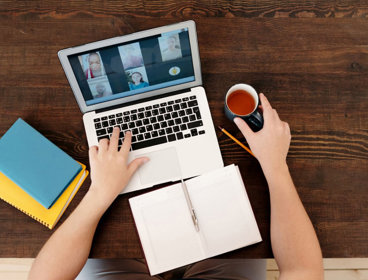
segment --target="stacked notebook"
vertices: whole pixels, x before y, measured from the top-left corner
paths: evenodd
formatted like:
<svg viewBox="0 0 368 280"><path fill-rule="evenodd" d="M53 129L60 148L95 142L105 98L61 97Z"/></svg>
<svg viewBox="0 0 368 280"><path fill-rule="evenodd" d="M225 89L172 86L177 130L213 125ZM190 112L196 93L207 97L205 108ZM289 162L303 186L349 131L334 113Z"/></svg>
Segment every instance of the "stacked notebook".
<svg viewBox="0 0 368 280"><path fill-rule="evenodd" d="M8 131L4 134L0 140L0 198L51 229L53 228L64 212L88 174L86 166L76 161L47 139L37 131L21 119L18 119Z"/></svg>
<svg viewBox="0 0 368 280"><path fill-rule="evenodd" d="M180 183L129 199L130 205L147 262L150 274L155 275L179 267L218 255L262 241L261 236L238 168L234 164L186 181L187 188L192 205L198 221L199 232L195 227L182 185Z"/></svg>

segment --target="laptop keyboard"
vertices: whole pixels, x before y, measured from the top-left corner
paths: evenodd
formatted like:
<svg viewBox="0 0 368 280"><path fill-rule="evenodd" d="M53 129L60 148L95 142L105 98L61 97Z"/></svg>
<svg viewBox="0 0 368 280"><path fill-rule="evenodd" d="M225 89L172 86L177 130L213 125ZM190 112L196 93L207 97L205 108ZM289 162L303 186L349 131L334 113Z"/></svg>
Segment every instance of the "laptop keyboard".
<svg viewBox="0 0 368 280"><path fill-rule="evenodd" d="M196 96L186 97L135 109L94 119L96 133L99 141L104 138L110 139L114 126L120 126L119 147L120 148L124 139L125 132L129 130L132 132L132 150L136 150L156 145L179 140L205 134L205 132Z"/></svg>

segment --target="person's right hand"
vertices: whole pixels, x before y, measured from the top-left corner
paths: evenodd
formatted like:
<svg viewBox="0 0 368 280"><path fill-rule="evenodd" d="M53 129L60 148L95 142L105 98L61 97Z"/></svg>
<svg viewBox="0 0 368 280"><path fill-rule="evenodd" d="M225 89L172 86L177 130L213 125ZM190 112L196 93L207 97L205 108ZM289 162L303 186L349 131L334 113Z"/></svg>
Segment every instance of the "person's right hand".
<svg viewBox="0 0 368 280"><path fill-rule="evenodd" d="M265 96L261 92L260 97L263 111L264 125L262 129L256 133L251 130L245 121L239 118L235 118L234 121L246 139L253 153L260 163L264 171L267 169L272 169L286 163L286 157L289 149L291 137L290 130L288 123L281 121L275 109L273 109Z"/></svg>

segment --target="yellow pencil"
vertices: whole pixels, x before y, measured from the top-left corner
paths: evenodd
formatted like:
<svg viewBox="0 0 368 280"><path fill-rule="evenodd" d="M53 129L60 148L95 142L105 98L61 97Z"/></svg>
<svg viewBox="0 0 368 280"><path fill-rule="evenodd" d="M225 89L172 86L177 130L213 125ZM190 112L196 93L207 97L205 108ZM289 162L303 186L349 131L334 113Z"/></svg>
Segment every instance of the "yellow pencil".
<svg viewBox="0 0 368 280"><path fill-rule="evenodd" d="M223 128L219 126L218 127L219 129L235 142L249 153L254 157L255 157L254 155L249 148L248 148L244 145L238 140L234 137L228 132Z"/></svg>

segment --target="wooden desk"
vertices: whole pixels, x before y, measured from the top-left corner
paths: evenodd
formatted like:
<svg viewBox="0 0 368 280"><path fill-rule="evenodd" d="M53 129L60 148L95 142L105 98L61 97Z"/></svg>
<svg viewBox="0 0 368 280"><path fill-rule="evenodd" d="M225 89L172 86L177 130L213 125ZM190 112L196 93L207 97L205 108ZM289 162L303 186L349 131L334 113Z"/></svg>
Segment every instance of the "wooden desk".
<svg viewBox="0 0 368 280"><path fill-rule="evenodd" d="M0 1L0 136L4 133L19 116L24 119L77 160L88 164L88 152L81 114L57 57L57 51L64 48L189 19L196 20L202 66L203 79L215 124L223 126L240 139L240 132L223 116L223 95L232 84L240 82L250 83L259 91L265 93L282 118L290 124L293 136L288 159L290 170L301 198L317 231L324 257L368 257L368 30L368 5L358 1L349 1L343 6L335 5L333 1L313 1L307 4L283 0L269 1L203 1L185 2L163 1L123 1L118 3L67 1L22 2ZM225 257L271 257L269 222L270 207L267 185L258 162L224 135L217 133L225 164L235 163L240 166L264 242L230 253ZM143 257L138 238L128 204L128 199L133 193L118 198L102 219L95 236L90 257L112 258ZM34 257L52 232L7 204L0 202L0 257ZM60 221L59 226L77 205L87 191L90 181L87 180Z"/></svg>

